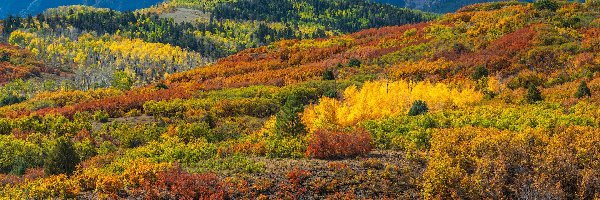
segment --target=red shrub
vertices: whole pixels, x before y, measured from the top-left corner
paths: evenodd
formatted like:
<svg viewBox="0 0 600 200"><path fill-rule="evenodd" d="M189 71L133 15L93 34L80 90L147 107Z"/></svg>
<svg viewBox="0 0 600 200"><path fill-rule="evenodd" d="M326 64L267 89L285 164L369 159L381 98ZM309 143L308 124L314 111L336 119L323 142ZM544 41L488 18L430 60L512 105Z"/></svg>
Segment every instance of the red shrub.
<svg viewBox="0 0 600 200"><path fill-rule="evenodd" d="M170 170L158 173L156 182L152 185L145 186L148 189L146 194L148 198L185 199L225 199L225 188L222 182L216 175L211 173L199 174L194 174L186 172L178 166Z"/></svg>
<svg viewBox="0 0 600 200"><path fill-rule="evenodd" d="M356 131L355 133L349 133L321 130L317 130L310 140L306 155L309 157L321 159L331 159L350 158L368 154L372 149L372 139L369 133L363 130Z"/></svg>

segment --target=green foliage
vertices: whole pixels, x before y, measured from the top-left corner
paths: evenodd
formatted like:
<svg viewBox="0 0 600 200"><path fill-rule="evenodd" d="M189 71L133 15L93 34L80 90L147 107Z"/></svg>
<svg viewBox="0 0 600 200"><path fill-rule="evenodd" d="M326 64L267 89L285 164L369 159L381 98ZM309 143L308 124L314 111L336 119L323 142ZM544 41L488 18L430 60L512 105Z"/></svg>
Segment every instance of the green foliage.
<svg viewBox="0 0 600 200"><path fill-rule="evenodd" d="M121 71L118 71L113 74L113 79L111 83L111 86L118 89L123 90L130 90L133 85L133 79L125 72Z"/></svg>
<svg viewBox="0 0 600 200"><path fill-rule="evenodd" d="M38 167L42 165L43 156L44 148L39 144L34 143L29 141L18 139L11 135L0 135L0 173L5 173L22 174L27 168Z"/></svg>
<svg viewBox="0 0 600 200"><path fill-rule="evenodd" d="M80 161L79 155L77 155L77 151L74 146L73 142L67 137L58 137L49 150L47 155L44 161L44 167L47 174L72 174L75 170Z"/></svg>
<svg viewBox="0 0 600 200"><path fill-rule="evenodd" d="M532 84L530 84L528 88L527 93L525 96L525 101L530 104L532 104L543 100L542 94L536 86Z"/></svg>
<svg viewBox="0 0 600 200"><path fill-rule="evenodd" d="M98 154L96 147L92 141L86 138L84 140L74 143L74 148L75 148L78 155L79 155L79 159L80 161L84 161Z"/></svg>
<svg viewBox="0 0 600 200"><path fill-rule="evenodd" d="M19 96L11 94L8 94L0 99L0 106L3 106L10 105L22 102L26 100L26 97Z"/></svg>
<svg viewBox="0 0 600 200"><path fill-rule="evenodd" d="M302 122L299 113L303 111L303 104L294 98L287 99L288 100L280 111L276 116L275 129L277 134L283 136L297 136L302 135L306 133L306 127Z"/></svg>
<svg viewBox="0 0 600 200"><path fill-rule="evenodd" d="M428 112L429 110L428 106L427 105L424 101L420 100L416 100L411 107L408 113L408 116L415 116L424 114Z"/></svg>
<svg viewBox="0 0 600 200"><path fill-rule="evenodd" d="M351 58L353 59L350 59L348 63L348 67L360 67L361 63L361 61L360 60L356 58Z"/></svg>
<svg viewBox="0 0 600 200"><path fill-rule="evenodd" d="M578 98L587 97L591 97L592 95L590 90L587 85L585 81L581 81L580 85L579 85L577 90L575 94L575 97Z"/></svg>
<svg viewBox="0 0 600 200"><path fill-rule="evenodd" d="M335 75L333 71L334 70L328 69L323 73L323 75L322 79L325 80L335 80Z"/></svg>
<svg viewBox="0 0 600 200"><path fill-rule="evenodd" d="M475 70L471 76L472 79L475 80L479 80L483 78L488 76L489 75L489 71L483 66L479 66L475 68Z"/></svg>
<svg viewBox="0 0 600 200"><path fill-rule="evenodd" d="M555 0L538 0L534 3L534 7L537 9L542 10L546 10L555 11L560 7L559 3Z"/></svg>
<svg viewBox="0 0 600 200"><path fill-rule="evenodd" d="M198 122L200 123L195 123L183 125L178 128L179 129L177 133L178 137L182 139L185 142L192 142L198 139L206 139L206 141L211 142L218 142L224 140L226 135L218 134L214 134L212 130L210 128L209 124L205 122Z"/></svg>
<svg viewBox="0 0 600 200"><path fill-rule="evenodd" d="M96 111L93 116L93 119L98 122L103 123L109 122L108 121L109 117L110 117L108 113L105 111Z"/></svg>
<svg viewBox="0 0 600 200"><path fill-rule="evenodd" d="M266 139L265 152L267 157L272 158L300 158L304 157L307 147L307 143L304 138L294 137L289 137L271 136Z"/></svg>

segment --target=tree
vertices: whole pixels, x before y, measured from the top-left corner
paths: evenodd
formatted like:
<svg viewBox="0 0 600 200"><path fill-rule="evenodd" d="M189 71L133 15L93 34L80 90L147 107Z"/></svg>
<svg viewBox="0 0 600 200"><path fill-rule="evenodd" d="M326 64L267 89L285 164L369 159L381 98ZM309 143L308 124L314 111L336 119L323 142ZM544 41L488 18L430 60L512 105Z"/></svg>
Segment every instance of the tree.
<svg viewBox="0 0 600 200"><path fill-rule="evenodd" d="M64 174L71 175L75 170L80 161L79 157L72 141L66 137L62 136L63 137L59 137L49 151L47 156L44 162L44 166L47 174Z"/></svg>
<svg viewBox="0 0 600 200"><path fill-rule="evenodd" d="M333 80L335 79L335 75L333 71L329 69L327 69L323 74L323 80Z"/></svg>
<svg viewBox="0 0 600 200"><path fill-rule="evenodd" d="M548 10L555 11L561 6L554 0L539 0L534 3L534 7L539 10Z"/></svg>
<svg viewBox="0 0 600 200"><path fill-rule="evenodd" d="M534 84L530 84L526 95L525 97L527 103L532 104L543 100L543 98L540 91L538 89Z"/></svg>
<svg viewBox="0 0 600 200"><path fill-rule="evenodd" d="M286 101L283 107L280 111L276 116L276 120L275 124L276 132L279 135L293 136L300 135L306 133L306 129L304 124L302 124L301 117L297 114L303 111L303 105L297 98L289 97Z"/></svg>
<svg viewBox="0 0 600 200"><path fill-rule="evenodd" d="M420 100L416 100L413 104L409 111L408 115L411 116L415 116L427 113L429 109L428 108L427 104L424 101Z"/></svg>
<svg viewBox="0 0 600 200"><path fill-rule="evenodd" d="M351 67L359 67L361 65L361 61L355 58L353 58L349 60L348 66Z"/></svg>
<svg viewBox="0 0 600 200"><path fill-rule="evenodd" d="M586 97L591 97L591 92L585 81L581 81L581 82L576 93L575 92L575 97L578 98Z"/></svg>
<svg viewBox="0 0 600 200"><path fill-rule="evenodd" d="M471 77L474 80L478 80L485 77L489 75L489 71L483 66L478 66L475 70Z"/></svg>

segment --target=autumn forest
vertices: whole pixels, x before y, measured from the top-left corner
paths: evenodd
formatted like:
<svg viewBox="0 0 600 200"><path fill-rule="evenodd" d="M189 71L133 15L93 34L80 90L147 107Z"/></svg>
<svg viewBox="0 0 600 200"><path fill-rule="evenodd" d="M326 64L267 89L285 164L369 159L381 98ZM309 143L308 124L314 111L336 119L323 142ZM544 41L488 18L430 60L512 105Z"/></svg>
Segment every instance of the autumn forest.
<svg viewBox="0 0 600 200"><path fill-rule="evenodd" d="M0 22L0 199L583 199L600 199L600 1L538 0L534 2L509 1L471 4L452 13L438 14L363 0L169 0L150 7L129 12L78 5L51 8L37 15L9 15Z"/></svg>

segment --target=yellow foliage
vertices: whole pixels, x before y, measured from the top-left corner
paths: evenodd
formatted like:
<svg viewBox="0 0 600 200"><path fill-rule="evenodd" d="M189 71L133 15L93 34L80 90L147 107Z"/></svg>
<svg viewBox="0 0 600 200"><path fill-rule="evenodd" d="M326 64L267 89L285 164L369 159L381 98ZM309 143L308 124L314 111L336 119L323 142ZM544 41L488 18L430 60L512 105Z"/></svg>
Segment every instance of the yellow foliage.
<svg viewBox="0 0 600 200"><path fill-rule="evenodd" d="M360 90L355 86L351 86L344 91L344 100L340 101L329 98L321 98L320 104L311 106L305 110L303 117L304 123L313 131L319 128L336 128L336 126L350 126L362 121L392 116L407 113L413 102L417 100L424 100L427 104L430 110L439 110L444 108L459 107L464 107L480 101L483 97L483 94L472 87L468 87L461 89L453 88L445 84L440 83L422 82L415 83L401 80L394 82L378 81L365 83Z"/></svg>

